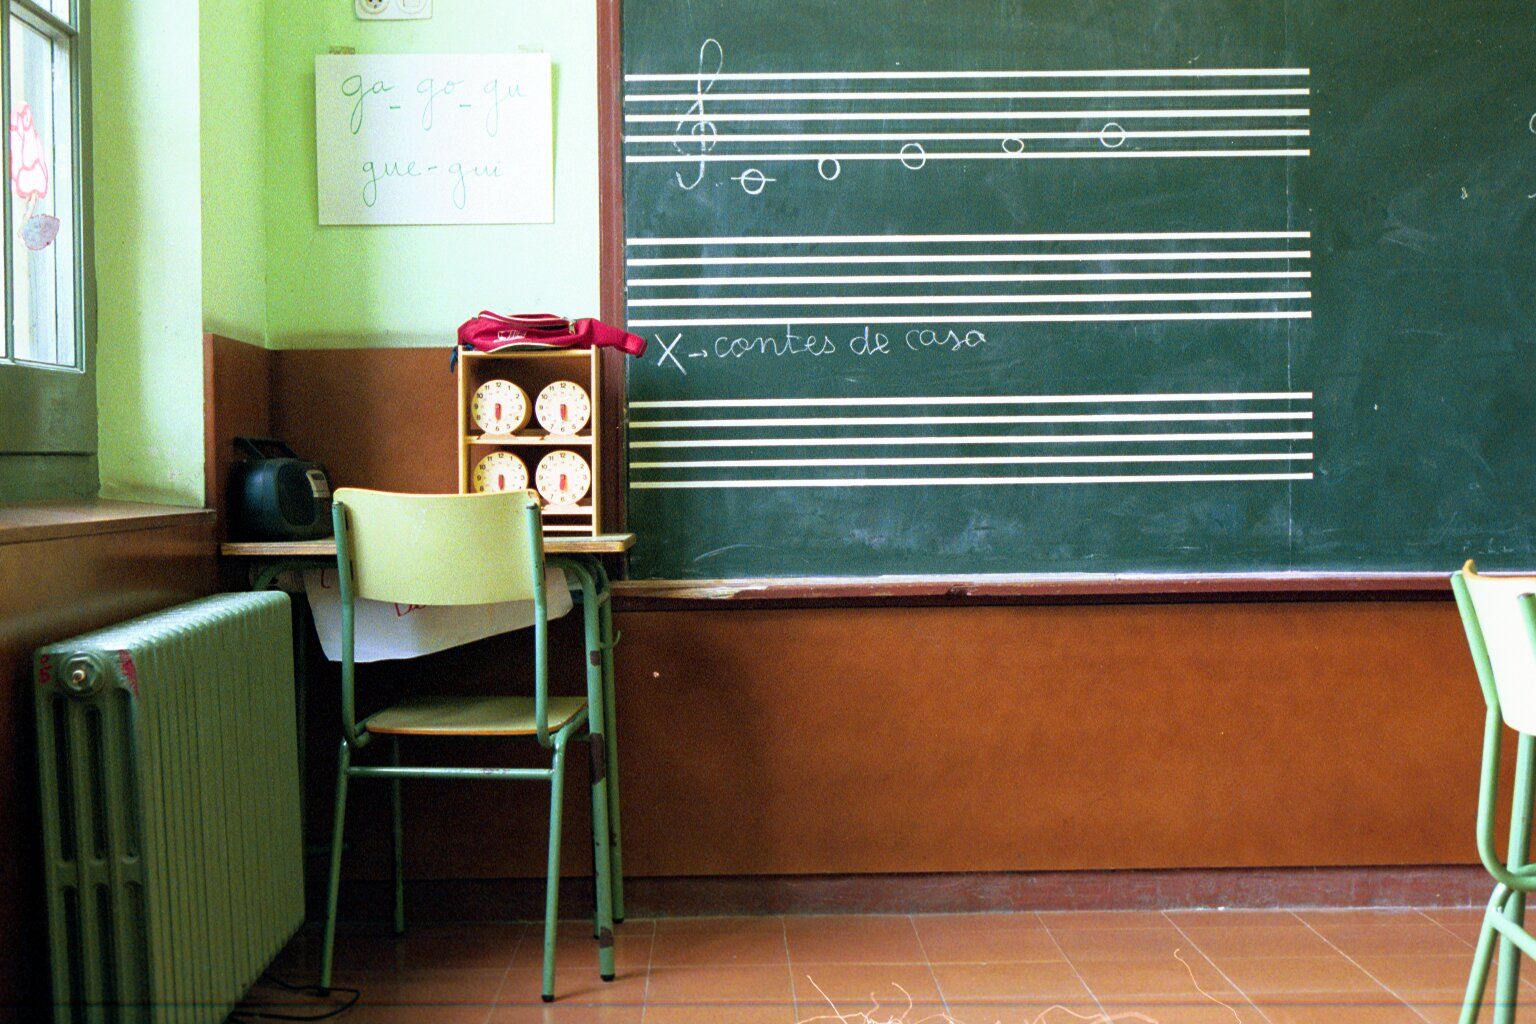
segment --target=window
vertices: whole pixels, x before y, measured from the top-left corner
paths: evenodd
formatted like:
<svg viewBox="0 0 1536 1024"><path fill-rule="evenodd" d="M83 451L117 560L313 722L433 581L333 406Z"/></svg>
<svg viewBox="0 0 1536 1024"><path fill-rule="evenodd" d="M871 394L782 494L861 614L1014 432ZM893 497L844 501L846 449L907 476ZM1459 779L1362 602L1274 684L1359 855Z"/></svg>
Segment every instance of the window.
<svg viewBox="0 0 1536 1024"><path fill-rule="evenodd" d="M78 156L81 151L80 5L85 0L0 0L5 8L3 91L10 122L5 147L10 178L4 201L4 343L0 358L19 366L84 370L84 363L82 195Z"/></svg>
<svg viewBox="0 0 1536 1024"><path fill-rule="evenodd" d="M0 502L90 498L98 492L96 400L90 259L89 164L89 13L88 0L0 0L0 105L9 123L0 133L0 164L7 172L0 200Z"/></svg>

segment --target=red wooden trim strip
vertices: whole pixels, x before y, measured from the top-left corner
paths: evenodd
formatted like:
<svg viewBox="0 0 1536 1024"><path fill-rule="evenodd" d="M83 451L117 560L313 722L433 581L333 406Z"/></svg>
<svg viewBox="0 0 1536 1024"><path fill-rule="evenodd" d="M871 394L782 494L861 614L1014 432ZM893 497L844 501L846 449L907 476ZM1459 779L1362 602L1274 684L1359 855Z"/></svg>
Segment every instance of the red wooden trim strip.
<svg viewBox="0 0 1536 1024"><path fill-rule="evenodd" d="M603 322L617 326L624 326L624 275L625 236L622 186L623 162L621 0L600 0L597 12L597 85L599 136L600 307ZM600 355L600 373L606 428L602 441L610 466L622 466L627 409L625 356L612 350ZM627 491L620 472L610 472L601 483L605 521L597 525L600 530L615 531L625 529Z"/></svg>
<svg viewBox="0 0 1536 1024"><path fill-rule="evenodd" d="M887 604L892 603L951 604L1123 599L1185 600L1248 598L1295 600L1381 596L1405 598L1449 598L1449 571L1428 573L1354 573L1040 575L960 577L823 578L774 578L702 581L634 580L615 582L614 590L619 606L629 609L705 606L760 606L767 603Z"/></svg>
<svg viewBox="0 0 1536 1024"><path fill-rule="evenodd" d="M1487 896L1487 873L1478 865L1115 869L965 872L930 874L707 875L625 878L626 898L631 917L857 913L874 914L1203 909L1222 904L1231 910L1297 907L1469 907ZM407 880L408 893L422 920L454 923L501 920L508 916L537 917L545 903L543 879L457 879ZM389 882L360 880L342 889L343 912L366 918L388 899ZM590 883L568 878L561 882L561 898L574 906L590 896Z"/></svg>

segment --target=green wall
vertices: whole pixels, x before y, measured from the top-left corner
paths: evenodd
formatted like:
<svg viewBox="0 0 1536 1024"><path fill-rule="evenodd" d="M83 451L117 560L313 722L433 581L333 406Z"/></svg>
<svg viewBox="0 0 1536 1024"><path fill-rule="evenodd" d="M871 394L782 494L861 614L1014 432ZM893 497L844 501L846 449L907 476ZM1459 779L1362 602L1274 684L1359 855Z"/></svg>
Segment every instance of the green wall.
<svg viewBox="0 0 1536 1024"><path fill-rule="evenodd" d="M263 87L266 4L263 0L202 0L200 11L201 41L201 133L203 273L203 322L207 330L258 345L266 342L266 254L263 192L265 152Z"/></svg>
<svg viewBox="0 0 1536 1024"><path fill-rule="evenodd" d="M202 333L207 330L274 347L448 345L457 323L482 308L591 315L599 307L595 0L439 0L435 18L424 22L359 23L345 0L156 0L94 4L94 143L101 495L194 506L203 503ZM365 52L549 52L556 75L556 223L549 225L450 227L318 227L316 212L312 58L334 46Z"/></svg>
<svg viewBox="0 0 1536 1024"><path fill-rule="evenodd" d="M266 108L267 326L272 347L449 345L458 323L485 307L510 312L548 311L569 315L595 315L598 310L598 210L594 0L437 0L431 21L360 23L345 0L269 0L266 19ZM317 225L313 80L313 57L335 47L354 47L358 53L549 52L554 62L556 107L555 164L556 220L552 225L362 227Z"/></svg>
<svg viewBox="0 0 1536 1024"><path fill-rule="evenodd" d="M202 260L198 74L198 0L105 1L93 4L93 104L95 188L95 240L98 312L97 352L100 474L102 497L196 506L203 503L202 380Z"/></svg>

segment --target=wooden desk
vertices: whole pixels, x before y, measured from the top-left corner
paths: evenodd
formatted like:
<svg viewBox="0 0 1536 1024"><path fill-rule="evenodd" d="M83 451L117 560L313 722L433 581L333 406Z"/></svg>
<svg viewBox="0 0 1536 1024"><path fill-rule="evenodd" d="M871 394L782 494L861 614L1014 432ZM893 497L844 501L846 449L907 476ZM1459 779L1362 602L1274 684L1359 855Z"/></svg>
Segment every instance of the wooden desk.
<svg viewBox="0 0 1536 1024"><path fill-rule="evenodd" d="M220 555L235 558L286 559L326 559L335 557L336 549L334 540L328 538L319 540L282 542L225 542L220 547ZM550 555L602 555L621 554L633 547L636 539L633 533L619 533L588 536L546 536L544 540L545 552Z"/></svg>

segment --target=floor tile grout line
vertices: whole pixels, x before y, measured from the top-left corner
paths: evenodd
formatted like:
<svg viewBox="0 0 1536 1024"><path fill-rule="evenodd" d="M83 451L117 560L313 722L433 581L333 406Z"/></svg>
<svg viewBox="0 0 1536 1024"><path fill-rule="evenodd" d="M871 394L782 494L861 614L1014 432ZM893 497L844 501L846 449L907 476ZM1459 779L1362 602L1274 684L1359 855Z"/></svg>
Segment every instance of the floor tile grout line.
<svg viewBox="0 0 1536 1024"><path fill-rule="evenodd" d="M1463 936L1457 933L1444 923L1431 916L1422 909L1418 909L1418 913L1426 919L1468 946L1475 949L1476 943L1470 942Z"/></svg>
<svg viewBox="0 0 1536 1024"><path fill-rule="evenodd" d="M513 945L502 973L502 978L496 989L482 1024L491 1024L497 1009L501 1003L501 996L506 986L510 972L523 943L527 939L527 925L519 925L517 931L517 940Z"/></svg>
<svg viewBox="0 0 1536 1024"><path fill-rule="evenodd" d="M649 1014L649 989L654 961L654 954L659 928L659 920L654 918L651 922L651 944L648 951L641 997L641 1024L644 1024L645 1019Z"/></svg>
<svg viewBox="0 0 1536 1024"><path fill-rule="evenodd" d="M1042 926L1061 955L1062 959L1077 978L1098 1009L1101 1017L1108 1016L1098 995L1088 983L1061 945L1048 924L1037 913L1036 918L1041 921Z"/></svg>
<svg viewBox="0 0 1536 1024"><path fill-rule="evenodd" d="M1211 965L1227 984L1245 1000L1264 1021L1274 1023L1262 1006L1242 989L1217 962L1215 958L1204 951L1192 936L1165 910L1161 912L1165 920L1188 942L1192 949Z"/></svg>
<svg viewBox="0 0 1536 1024"><path fill-rule="evenodd" d="M1307 959L1328 955L1314 952L1297 952L1281 953L1244 951L1240 954L1227 954L1236 958L1254 960L1277 961ZM1304 921L1288 910L1284 912L1295 916L1295 923L1305 925ZM1365 925L1361 927L1393 927L1390 925ZM1283 924L1272 926L1253 926L1256 927L1285 927ZM1206 929L1216 928L1224 926L1205 926ZM1193 936L1189 936L1185 933L1191 942L1195 941ZM1385 954L1389 955L1415 955L1413 954ZM1168 913L1176 914L1180 912L1175 910ZM1208 954L1204 954L1209 959L1214 959ZM1456 954L1444 954L1447 955L1460 955Z"/></svg>
<svg viewBox="0 0 1536 1024"><path fill-rule="evenodd" d="M778 919L780 924L785 954L785 961L789 975L792 1013L797 1024L800 1020L798 988L795 965L790 952L787 930L787 915L779 914Z"/></svg>
<svg viewBox="0 0 1536 1024"><path fill-rule="evenodd" d="M1353 957L1336 944L1304 918L1296 915L1303 925L1313 932L1346 960L1362 972L1385 991L1402 1004L1407 1007L1426 1024L1433 1024L1415 1005L1410 1003L1392 988L1362 965Z"/></svg>
<svg viewBox="0 0 1536 1024"><path fill-rule="evenodd" d="M909 913L906 917L915 937L924 962L944 1010L946 1017L953 1019L948 1000L944 993L923 940L914 915Z"/></svg>

